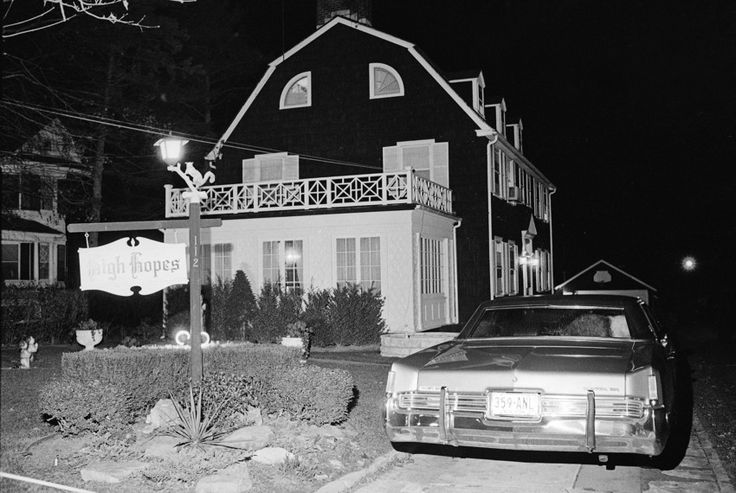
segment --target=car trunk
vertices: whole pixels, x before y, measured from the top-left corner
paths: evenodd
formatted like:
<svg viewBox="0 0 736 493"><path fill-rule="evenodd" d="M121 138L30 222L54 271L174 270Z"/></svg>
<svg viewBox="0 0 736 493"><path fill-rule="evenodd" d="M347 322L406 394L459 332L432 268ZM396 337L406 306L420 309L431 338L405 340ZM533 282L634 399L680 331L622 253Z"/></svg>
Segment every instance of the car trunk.
<svg viewBox="0 0 736 493"><path fill-rule="evenodd" d="M562 345L560 338L550 339L532 339L459 341L433 357L420 371L418 377L418 391L437 391L444 385L449 391L476 392L490 388L497 389L539 390L548 394L566 394L579 395L591 390L600 395L623 395L625 391L625 374L632 366L633 345L631 341L614 340L566 339Z"/></svg>

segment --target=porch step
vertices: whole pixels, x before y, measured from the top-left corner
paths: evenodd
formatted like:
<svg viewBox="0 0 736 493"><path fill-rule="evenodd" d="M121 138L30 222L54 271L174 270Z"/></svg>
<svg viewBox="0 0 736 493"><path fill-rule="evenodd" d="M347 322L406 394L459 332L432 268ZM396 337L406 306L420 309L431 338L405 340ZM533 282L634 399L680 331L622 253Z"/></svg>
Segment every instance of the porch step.
<svg viewBox="0 0 736 493"><path fill-rule="evenodd" d="M386 357L402 357L419 351L423 349L455 338L458 334L455 332L419 332L417 333L399 333L385 334L381 336L381 342L380 355Z"/></svg>

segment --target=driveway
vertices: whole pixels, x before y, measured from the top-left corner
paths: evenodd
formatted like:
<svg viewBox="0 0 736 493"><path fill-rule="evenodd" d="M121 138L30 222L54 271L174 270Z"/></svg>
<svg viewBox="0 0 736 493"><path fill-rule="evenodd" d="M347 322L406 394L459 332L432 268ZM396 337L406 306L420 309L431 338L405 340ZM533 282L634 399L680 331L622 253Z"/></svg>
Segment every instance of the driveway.
<svg viewBox="0 0 736 493"><path fill-rule="evenodd" d="M662 471L635 465L617 465L612 471L590 461L589 456L561 456L525 455L479 451L474 456L456 457L441 454L448 449L435 450L433 454L418 453L411 456L411 460L382 473L370 482L352 490L356 493L425 493L463 492L526 493L542 492L583 493L599 492L616 493L710 493L714 492L735 493L721 462L707 438L696 416L687 453L679 466L672 470Z"/></svg>

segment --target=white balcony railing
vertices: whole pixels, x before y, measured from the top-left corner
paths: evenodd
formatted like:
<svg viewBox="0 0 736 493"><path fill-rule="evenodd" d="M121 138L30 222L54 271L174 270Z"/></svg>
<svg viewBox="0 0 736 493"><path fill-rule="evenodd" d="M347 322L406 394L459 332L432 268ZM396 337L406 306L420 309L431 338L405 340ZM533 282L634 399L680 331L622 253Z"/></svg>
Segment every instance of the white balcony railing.
<svg viewBox="0 0 736 493"><path fill-rule="evenodd" d="M417 204L452 215L452 190L413 174L411 169L403 172L329 177L287 181L276 181L209 186L199 189L207 192L207 197L201 204L201 214L232 214L268 211L303 210L401 204ZM175 188L166 184L166 217L187 217L189 200L181 197L186 188Z"/></svg>

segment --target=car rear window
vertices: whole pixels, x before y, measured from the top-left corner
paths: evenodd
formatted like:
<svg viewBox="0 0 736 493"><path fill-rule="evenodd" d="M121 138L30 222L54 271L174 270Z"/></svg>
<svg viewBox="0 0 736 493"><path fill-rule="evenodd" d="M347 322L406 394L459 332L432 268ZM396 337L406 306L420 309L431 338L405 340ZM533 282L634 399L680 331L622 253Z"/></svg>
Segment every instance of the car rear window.
<svg viewBox="0 0 736 493"><path fill-rule="evenodd" d="M568 307L561 308L539 307L487 309L476 319L475 323L465 329L460 336L466 338L526 337L537 336L586 337L631 338L631 332L623 309L612 308Z"/></svg>

